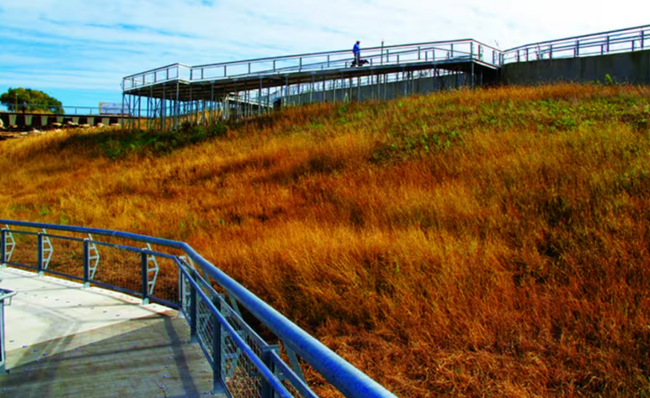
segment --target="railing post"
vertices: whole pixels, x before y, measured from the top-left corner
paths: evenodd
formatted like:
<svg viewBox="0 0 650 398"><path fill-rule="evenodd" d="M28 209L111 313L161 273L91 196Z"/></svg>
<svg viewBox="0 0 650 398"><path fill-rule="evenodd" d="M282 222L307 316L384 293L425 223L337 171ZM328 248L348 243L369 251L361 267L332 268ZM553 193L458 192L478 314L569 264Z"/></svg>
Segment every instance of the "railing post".
<svg viewBox="0 0 650 398"><path fill-rule="evenodd" d="M644 33L646 32L642 31L641 32L641 42L640 40L641 46L641 50L645 49L644 48Z"/></svg>
<svg viewBox="0 0 650 398"><path fill-rule="evenodd" d="M43 234L39 232L37 236L37 268L38 274L39 276L43 276Z"/></svg>
<svg viewBox="0 0 650 398"><path fill-rule="evenodd" d="M275 73L276 69L276 60L273 60L273 70Z"/></svg>
<svg viewBox="0 0 650 398"><path fill-rule="evenodd" d="M418 45L418 60L421 60L421 49Z"/></svg>
<svg viewBox="0 0 650 398"><path fill-rule="evenodd" d="M213 392L216 393L222 390L221 386L222 360L222 340L221 325L216 315L217 314L212 314L213 324L213 345L212 349L213 363ZM212 300L218 312L221 312L221 297Z"/></svg>
<svg viewBox="0 0 650 398"><path fill-rule="evenodd" d="M224 77L227 77L227 67L228 66L224 65Z"/></svg>
<svg viewBox="0 0 650 398"><path fill-rule="evenodd" d="M272 356L273 352L279 353L280 347L279 345L270 345L263 347L261 347L262 361L271 372L275 375L275 368L273 363ZM274 398L274 392L270 385L266 379L262 377L261 382L261 398Z"/></svg>
<svg viewBox="0 0 650 398"><path fill-rule="evenodd" d="M553 57L553 46L551 43L550 48L549 55L549 59L552 59Z"/></svg>
<svg viewBox="0 0 650 398"><path fill-rule="evenodd" d="M472 42L470 42L470 61L473 61L474 57L474 43Z"/></svg>
<svg viewBox="0 0 650 398"><path fill-rule="evenodd" d="M6 262L6 233L7 233L6 229L2 228L0 231L0 267L4 268L6 265L5 260Z"/></svg>
<svg viewBox="0 0 650 398"><path fill-rule="evenodd" d="M302 68L302 57L300 57L299 62L299 72L301 72Z"/></svg>
<svg viewBox="0 0 650 398"><path fill-rule="evenodd" d="M454 56L454 44L452 43L450 47L452 48L450 48L451 52L451 58L455 57Z"/></svg>
<svg viewBox="0 0 650 398"><path fill-rule="evenodd" d="M203 81L204 77L204 68L201 68L201 78Z"/></svg>
<svg viewBox="0 0 650 398"><path fill-rule="evenodd" d="M607 36L606 43L606 52L609 53L610 49L610 36Z"/></svg>
<svg viewBox="0 0 650 398"><path fill-rule="evenodd" d="M84 288L88 288L89 286L89 282L90 278L89 274L90 254L89 243L89 239L85 238L83 242L83 274Z"/></svg>
<svg viewBox="0 0 650 398"><path fill-rule="evenodd" d="M188 283L191 289L190 294L190 322L191 342L196 342L197 340L197 293L196 289L194 285L190 283Z"/></svg>
<svg viewBox="0 0 650 398"><path fill-rule="evenodd" d="M140 253L141 257L141 281L142 285L141 289L142 295L142 304L145 305L149 304L148 295L149 297L148 289L147 266L147 254L143 249Z"/></svg>
<svg viewBox="0 0 650 398"><path fill-rule="evenodd" d="M580 41L578 40L576 40L576 46L574 50L574 57L578 57L580 54Z"/></svg>
<svg viewBox="0 0 650 398"><path fill-rule="evenodd" d="M327 66L329 69L330 65L330 55L327 55Z"/></svg>

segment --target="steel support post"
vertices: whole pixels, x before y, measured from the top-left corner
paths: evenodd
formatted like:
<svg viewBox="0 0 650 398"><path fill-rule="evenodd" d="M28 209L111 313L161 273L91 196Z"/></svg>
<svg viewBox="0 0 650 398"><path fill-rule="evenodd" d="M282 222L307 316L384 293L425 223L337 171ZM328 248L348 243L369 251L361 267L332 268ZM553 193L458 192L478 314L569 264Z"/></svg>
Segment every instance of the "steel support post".
<svg viewBox="0 0 650 398"><path fill-rule="evenodd" d="M3 228L3 229L0 230L0 266L4 268L5 266L6 268L6 236L7 230Z"/></svg>
<svg viewBox="0 0 650 398"><path fill-rule="evenodd" d="M176 88L176 95L174 107L174 124L173 128L177 130L179 129L180 107L180 83L181 82L177 81Z"/></svg>
<svg viewBox="0 0 650 398"><path fill-rule="evenodd" d="M90 279L89 273L90 263L90 251L89 240L87 237L83 242L83 279L84 285L83 283L84 288L88 288Z"/></svg>
<svg viewBox="0 0 650 398"><path fill-rule="evenodd" d="M163 83L163 94L161 102L161 130L165 131L166 127L166 119L165 121L166 113L166 83Z"/></svg>
<svg viewBox="0 0 650 398"><path fill-rule="evenodd" d="M238 120L239 116L239 110L238 103L239 97L238 99L239 94L237 90L237 79L235 79L234 82L234 88L235 102L234 106L235 106L234 112L235 116L235 120Z"/></svg>
<svg viewBox="0 0 650 398"><path fill-rule="evenodd" d="M285 102L283 107L284 107L288 106L289 94L289 90L288 75L285 75Z"/></svg>
<svg viewBox="0 0 650 398"><path fill-rule="evenodd" d="M261 117L262 111L262 92L263 84L262 79L260 76L260 81L258 94L257 103L258 112L258 117Z"/></svg>
<svg viewBox="0 0 650 398"><path fill-rule="evenodd" d="M38 276L43 276L43 235L42 233L38 233L37 238L37 266Z"/></svg>
<svg viewBox="0 0 650 398"><path fill-rule="evenodd" d="M280 345L269 345L261 348L261 358L263 362L270 371L275 375L275 368L272 356L273 352L278 353L280 352ZM265 378L261 378L261 393L260 398L272 398L275 396L273 390L271 386Z"/></svg>
<svg viewBox="0 0 650 398"><path fill-rule="evenodd" d="M138 129L141 129L141 103L142 97L139 89L138 104L138 118L137 122L138 126Z"/></svg>
<svg viewBox="0 0 650 398"><path fill-rule="evenodd" d="M213 345L212 349L213 365L213 393L217 393L222 391L221 377L222 369L222 329L219 321L215 314L212 314L213 328ZM212 301L217 310L221 313L221 299L218 297Z"/></svg>
<svg viewBox="0 0 650 398"><path fill-rule="evenodd" d="M125 113L125 106L126 96L123 90L122 101L122 109L121 116L123 117Z"/></svg>
<svg viewBox="0 0 650 398"><path fill-rule="evenodd" d="M141 258L141 281L142 285L141 289L142 297L142 304L145 305L149 304L148 291L148 272L147 253L142 250L140 254Z"/></svg>
<svg viewBox="0 0 650 398"><path fill-rule="evenodd" d="M198 297L196 289L194 285L188 282L190 289L190 323L191 341L192 343L197 342L198 338L197 337L197 297Z"/></svg>
<svg viewBox="0 0 650 398"><path fill-rule="evenodd" d="M216 114L215 106L214 89L214 83L212 83L211 86L211 97L210 104L211 108L209 120L209 123L214 123L215 118Z"/></svg>
<svg viewBox="0 0 650 398"><path fill-rule="evenodd" d="M475 64L473 60L471 62L471 89L474 90L475 86L474 80L475 76Z"/></svg>
<svg viewBox="0 0 650 398"><path fill-rule="evenodd" d="M357 77L357 102L360 102L361 100L361 88L360 77Z"/></svg>

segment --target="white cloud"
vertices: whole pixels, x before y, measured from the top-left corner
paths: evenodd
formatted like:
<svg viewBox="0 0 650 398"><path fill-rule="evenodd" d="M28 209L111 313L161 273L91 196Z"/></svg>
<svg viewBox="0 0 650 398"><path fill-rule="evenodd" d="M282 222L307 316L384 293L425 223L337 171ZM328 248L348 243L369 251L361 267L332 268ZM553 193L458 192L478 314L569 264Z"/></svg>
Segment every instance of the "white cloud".
<svg viewBox="0 0 650 398"><path fill-rule="evenodd" d="M645 24L650 13L650 3L633 0L622 0L614 4L600 0L594 1L548 0L542 3L507 0L485 1L475 0L439 1L405 0L333 0L327 1L263 0L140 0L38 0L20 1L0 0L0 87L25 85L61 88L118 90L123 76L164 65L179 62L193 65L271 56L350 48L354 40L361 40L364 47L377 46L384 40L387 45L452 39L471 38L493 45L497 42L503 48L539 41Z"/></svg>

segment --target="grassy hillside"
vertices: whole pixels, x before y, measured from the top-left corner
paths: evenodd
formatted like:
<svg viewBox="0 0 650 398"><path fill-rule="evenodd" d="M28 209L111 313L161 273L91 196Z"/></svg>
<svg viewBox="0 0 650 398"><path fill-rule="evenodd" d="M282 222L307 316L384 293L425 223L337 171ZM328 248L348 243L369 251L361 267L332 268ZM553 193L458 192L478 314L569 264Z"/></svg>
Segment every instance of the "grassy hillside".
<svg viewBox="0 0 650 398"><path fill-rule="evenodd" d="M0 217L116 229L186 241L214 263L400 397L453 396L650 396L650 131L650 87L562 85L451 92L371 104L322 104L286 110L267 119L204 131L189 127L174 136L149 132L60 133L0 143Z"/></svg>

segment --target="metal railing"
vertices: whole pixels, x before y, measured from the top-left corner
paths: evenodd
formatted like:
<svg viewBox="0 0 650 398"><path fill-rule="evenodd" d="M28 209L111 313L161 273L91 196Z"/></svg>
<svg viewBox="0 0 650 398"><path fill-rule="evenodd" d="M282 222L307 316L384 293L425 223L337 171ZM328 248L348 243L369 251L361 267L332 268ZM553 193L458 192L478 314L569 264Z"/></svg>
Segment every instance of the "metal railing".
<svg viewBox="0 0 650 398"><path fill-rule="evenodd" d="M123 78L122 86L123 90L127 90L151 85L171 81L189 81L191 67L187 65L176 63L128 76Z"/></svg>
<svg viewBox="0 0 650 398"><path fill-rule="evenodd" d="M11 298L18 293L8 290L4 289L0 289L0 375L6 373L6 357L5 334L5 324L4 307L11 304Z"/></svg>
<svg viewBox="0 0 650 398"><path fill-rule="evenodd" d="M120 291L142 298L143 303L156 302L178 309L183 313L190 327L192 340L198 342L213 370L214 392L224 392L231 397L317 397L304 376L302 366L306 365L318 373L346 397L394 397L394 395L297 326L205 259L186 243L117 231L7 220L0 220L7 227L0 230L0 263L33 270L41 274L48 274ZM259 321L278 339L271 344L261 337L243 318L251 315Z"/></svg>
<svg viewBox="0 0 650 398"><path fill-rule="evenodd" d="M371 66L402 65L417 62L446 62L475 60L497 67L514 62L608 54L612 53L634 51L648 48L648 37L650 33L650 25L636 27L541 42L519 46L504 51L472 39L430 42L363 48L361 58L368 61ZM124 91L170 81L196 82L225 79L251 78L305 72L321 72L350 67L353 60L352 50L339 50L337 51L320 52L191 66L180 64L174 64L125 77L122 84Z"/></svg>
<svg viewBox="0 0 650 398"><path fill-rule="evenodd" d="M300 72L320 72L350 67L353 60L352 49L302 54L191 66L175 64L128 76L123 79L124 91L144 87L167 81L176 80L191 82L269 76ZM372 47L362 49L361 58L367 61L372 66L402 65L419 62L443 62L464 61L473 59L497 66L500 61L500 50L472 39L430 42L399 45Z"/></svg>
<svg viewBox="0 0 650 398"><path fill-rule="evenodd" d="M597 33L529 44L513 48L503 51L501 64L508 63L548 59L567 58L600 55L623 52L629 52L648 48L650 44L650 25L636 27Z"/></svg>

